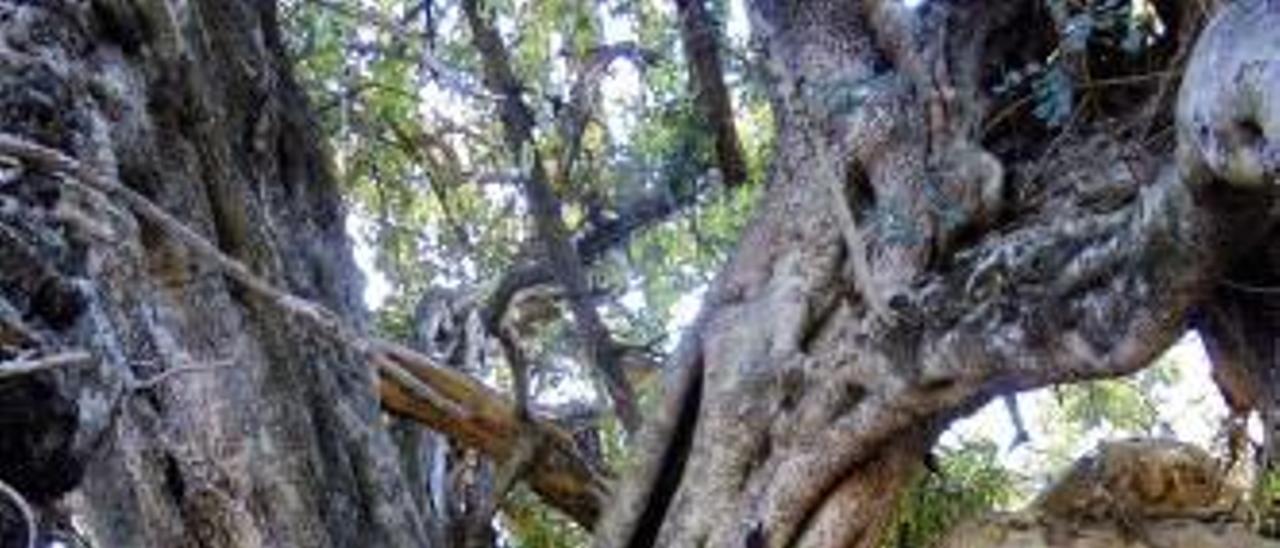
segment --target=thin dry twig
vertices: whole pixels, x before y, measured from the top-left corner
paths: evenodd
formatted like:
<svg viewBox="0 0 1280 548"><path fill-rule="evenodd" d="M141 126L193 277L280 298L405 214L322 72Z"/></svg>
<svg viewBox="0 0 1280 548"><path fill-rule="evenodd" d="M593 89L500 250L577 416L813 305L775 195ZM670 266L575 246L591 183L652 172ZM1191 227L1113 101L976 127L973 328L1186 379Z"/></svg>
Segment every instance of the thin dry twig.
<svg viewBox="0 0 1280 548"><path fill-rule="evenodd" d="M1076 87L1081 90L1088 90L1124 86L1138 85L1156 81L1163 83L1182 74L1180 68L1167 70L1102 79L1092 80L1081 84ZM1005 105L993 115L982 125L981 134L986 135L1021 109L1036 99L1035 93L1029 92Z"/></svg>
<svg viewBox="0 0 1280 548"><path fill-rule="evenodd" d="M37 544L37 533L35 515L31 507L20 493L2 480L0 480L0 493L11 500L13 504L18 510L24 520L27 530L27 548L36 548Z"/></svg>
<svg viewBox="0 0 1280 548"><path fill-rule="evenodd" d="M1280 286L1261 286L1248 284L1223 278L1219 282L1222 286L1244 293L1248 293L1266 295L1280 295Z"/></svg>
<svg viewBox="0 0 1280 548"><path fill-rule="evenodd" d="M149 390L176 376L189 373L204 372L209 372L228 369L235 365L235 361L231 360L220 360L214 363L183 366L170 369L154 375L148 378L131 383L127 388L133 392Z"/></svg>
<svg viewBox="0 0 1280 548"><path fill-rule="evenodd" d="M92 362L92 357L87 351L75 350L54 354L39 358L20 357L0 363L0 380L16 377L58 368L86 364Z"/></svg>

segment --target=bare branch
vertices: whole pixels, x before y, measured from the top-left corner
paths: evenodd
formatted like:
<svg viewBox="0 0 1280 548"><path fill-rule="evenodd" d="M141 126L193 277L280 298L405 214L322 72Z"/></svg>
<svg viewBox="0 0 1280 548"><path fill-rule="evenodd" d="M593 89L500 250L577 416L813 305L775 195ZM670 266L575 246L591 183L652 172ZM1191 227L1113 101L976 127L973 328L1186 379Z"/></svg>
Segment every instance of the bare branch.
<svg viewBox="0 0 1280 548"><path fill-rule="evenodd" d="M149 378L131 383L129 387L132 391L143 391L152 389L161 384L177 376L190 373L209 372L228 369L234 366L235 362L231 360L223 360L209 364L190 365L172 368L157 374Z"/></svg>
<svg viewBox="0 0 1280 548"><path fill-rule="evenodd" d="M1026 428L1019 403L1017 395L1012 393L1001 396L1004 404L1015 431L1015 435L1009 446L1010 450L1016 448L1030 440L1030 436Z"/></svg>
<svg viewBox="0 0 1280 548"><path fill-rule="evenodd" d="M533 139L534 117L522 96L523 88L512 69L507 51L498 32L484 16L477 0L465 0L463 7L484 66L485 82L492 92L500 96L499 111L508 147L513 158L521 164L522 187L533 218L537 239L543 248L548 266L553 271L558 282L565 288L577 331L585 344L595 369L603 379L621 421L630 432L636 430L641 421L633 390L618 364L616 346L606 326L591 302L589 292L590 288L582 261L571 243L560 210L561 204L552 187Z"/></svg>
<svg viewBox="0 0 1280 548"><path fill-rule="evenodd" d="M556 176L562 181L568 181L581 150L581 140L592 114L594 99L600 84L614 60L626 58L643 65L651 64L657 61L657 54L649 50L645 49L634 43L627 42L600 46L594 49L578 74L572 86L569 99L564 112L560 114L561 135L565 145L565 151L560 163L560 173Z"/></svg>
<svg viewBox="0 0 1280 548"><path fill-rule="evenodd" d="M39 358L34 358L21 357L0 363L0 380L27 375L38 372L71 366L82 365L92 362L92 357L87 351L75 350L51 355Z"/></svg>
<svg viewBox="0 0 1280 548"><path fill-rule="evenodd" d="M27 529L27 540L26 544L27 548L36 548L37 544L37 532L35 515L32 509L23 496L1 479L0 481L0 493L9 498L12 503L20 513Z"/></svg>

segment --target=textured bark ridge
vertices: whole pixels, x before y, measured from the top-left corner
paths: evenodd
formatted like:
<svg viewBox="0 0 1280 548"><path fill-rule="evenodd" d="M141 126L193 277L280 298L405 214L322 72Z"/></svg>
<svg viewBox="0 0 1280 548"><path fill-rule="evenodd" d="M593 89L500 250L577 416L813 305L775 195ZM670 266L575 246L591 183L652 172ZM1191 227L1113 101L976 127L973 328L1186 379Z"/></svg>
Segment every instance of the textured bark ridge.
<svg viewBox="0 0 1280 548"><path fill-rule="evenodd" d="M1101 122L1065 132L1052 145L988 135L998 157L977 144L987 105L985 87L998 60L1026 44L1029 3L930 1L914 11L896 2L761 2L751 5L754 28L767 50L780 137L771 186L736 255L711 292L697 330L686 343L667 413L647 434L652 456L599 528L598 546L874 547L895 507L893 496L911 477L941 427L957 415L1004 391L1124 374L1145 366L1186 328L1186 313L1203 298L1226 256L1245 234L1267 233L1266 205L1224 211L1242 191L1255 205L1268 202L1255 191L1257 170L1233 168L1240 141L1214 140L1214 148L1188 149L1180 117L1178 163L1171 145L1124 143ZM1280 20L1275 2L1255 0L1232 4L1202 38L1183 82L1180 112L1246 117L1248 128L1276 128L1275 96L1257 91L1258 59L1217 50L1261 51L1272 68L1277 56L1258 42L1272 40L1240 26L1275 29ZM1268 107L1237 110L1220 102L1242 96L1261 98ZM1280 133L1265 129L1261 147L1269 151Z"/></svg>
<svg viewBox="0 0 1280 548"><path fill-rule="evenodd" d="M0 272L0 357L76 348L98 357L89 366L67 367L17 381L1 381L6 406L15 391L46 402L35 427L61 452L40 475L62 484L37 488L55 495L74 485L79 465L87 468L84 483L69 501L98 546L429 546L380 421L369 369L349 351L311 333L237 287L159 229L100 194L6 159L0 182ZM360 283L344 233L340 198L304 109L305 99L288 75L272 3L217 0L176 3L105 0L90 2L0 1L0 126L4 131L61 151L157 203L230 255L298 296L321 303L357 324L361 319Z"/></svg>

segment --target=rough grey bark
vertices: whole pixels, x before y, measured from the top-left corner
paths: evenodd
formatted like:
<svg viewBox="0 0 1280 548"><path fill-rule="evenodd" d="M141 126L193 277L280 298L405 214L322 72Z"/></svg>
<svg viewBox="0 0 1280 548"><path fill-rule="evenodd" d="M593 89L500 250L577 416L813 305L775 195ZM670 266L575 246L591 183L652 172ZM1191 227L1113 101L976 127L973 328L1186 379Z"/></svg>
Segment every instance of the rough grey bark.
<svg viewBox="0 0 1280 548"><path fill-rule="evenodd" d="M1197 50L1197 68L1226 65L1243 67L1234 86L1184 90L1184 107L1179 110L1183 130L1181 156L1193 161L1184 163L1201 170L1188 170L1187 177L1198 180L1208 177L1202 170L1231 173L1244 187L1273 192L1280 165L1280 118L1275 115L1280 96L1280 42L1267 24L1277 20L1274 6L1269 14L1254 21L1238 20L1253 13L1238 9L1224 25L1231 23L1235 33L1206 35L1205 46ZM1276 225L1275 205L1257 212L1260 229L1251 234L1252 239L1235 242L1239 252L1227 262L1224 276L1195 319L1215 366L1214 377L1233 410L1241 414L1258 411L1265 427L1262 463L1274 470L1280 463L1277 442L1280 431L1280 228ZM1232 198L1243 203L1255 200L1256 192L1241 192ZM1207 106L1193 109L1190 99L1198 99Z"/></svg>
<svg viewBox="0 0 1280 548"><path fill-rule="evenodd" d="M91 366L53 371L43 380L76 407L76 434L68 455L86 468L82 485L69 501L98 546L429 546L380 419L371 372L361 359L238 289L155 226L136 219L118 203L15 162L1 189L6 260L22 249L23 268L4 270L30 279L0 287L5 316L32 333L30 340L0 341L6 349L84 348L100 359ZM154 201L247 266L295 294L322 303L357 324L362 316L359 279L345 238L340 197L305 109L305 99L288 74L272 2L212 0L181 3L103 0L91 2L0 2L0 125L4 131L62 151ZM148 385L145 380L184 367L189 369Z"/></svg>
<svg viewBox="0 0 1280 548"><path fill-rule="evenodd" d="M768 196L733 262L721 277L681 358L687 382L674 392L669 420L654 430L655 454L601 529L601 545L873 546L890 516L893 500L942 424L1001 390L1119 374L1141 367L1181 331L1184 312L1201 300L1229 245L1268 228L1245 224L1243 233L1223 230L1224 182L1253 203L1275 178L1277 103L1273 52L1250 42L1277 26L1274 1L1244 0L1212 36L1243 44L1208 46L1202 72L1190 71L1180 111L1181 153L1155 142L1130 146L1096 121L1044 146L1011 137L979 139L986 113L983 58L1000 58L1029 36L1004 26L1026 3L933 1L914 13L895 2L756 2L752 16L769 57L780 147ZM3 360L30 350L90 349L100 362L29 377L21 388L54 411L24 425L41 427L67 475L89 466L83 489L72 500L101 546L279 546L424 545L427 537L378 418L369 371L354 357L236 289L166 235L103 197L6 160L0 180L0 239L5 246L0 295L0 348ZM360 311L337 197L280 56L271 6L250 1L0 3L0 119L3 129L65 152L143 193L271 280L354 318ZM152 385L144 381L164 372L225 362L232 366L188 371ZM1262 52L1263 58L1211 57L1226 48ZM925 190L942 192L951 210L924 201ZM40 488L50 501L69 485ZM1270 223L1256 208L1243 222Z"/></svg>
<svg viewBox="0 0 1280 548"><path fill-rule="evenodd" d="M654 546L877 546L901 489L940 430L952 418L1004 391L1125 374L1145 366L1186 328L1186 313L1203 298L1223 263L1271 225L1264 187L1275 186L1280 95L1272 81L1278 58L1272 33L1280 18L1276 2L1250 0L1231 5L1202 38L1183 83L1177 114L1179 152L1130 128L1149 125L1134 105L1097 115L1049 140L1010 134L982 135L990 101L984 85L1005 58L1046 38L1028 22L1034 2L928 2L915 11L889 0L792 2L752 2L753 30L766 48L780 137L770 189L733 259L710 294L697 329L679 358L682 370L663 419L647 433L651 455L599 528L597 545L636 548ZM1170 114L1161 90L1144 103Z"/></svg>

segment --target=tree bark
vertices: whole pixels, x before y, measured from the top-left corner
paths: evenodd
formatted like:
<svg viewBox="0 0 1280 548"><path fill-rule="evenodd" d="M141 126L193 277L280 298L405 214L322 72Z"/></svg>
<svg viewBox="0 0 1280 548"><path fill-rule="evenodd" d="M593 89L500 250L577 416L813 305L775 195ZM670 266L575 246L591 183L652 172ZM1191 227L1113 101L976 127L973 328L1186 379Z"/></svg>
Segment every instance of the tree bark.
<svg viewBox="0 0 1280 548"><path fill-rule="evenodd" d="M676 363L682 367L665 416L648 433L650 454L599 530L601 546L875 546L921 456L950 419L1004 391L1127 373L1142 367L1181 333L1186 311L1202 301L1230 246L1273 229L1264 195L1280 171L1280 99L1272 31L1280 21L1273 1L1244 0L1226 8L1192 57L1177 112L1178 147L1123 142L1097 120L1044 143L1007 135L983 138L990 66L1033 38L1016 24L1027 3L930 1L913 11L891 0L785 2L759 0L751 8L772 76L779 145L767 195L731 263L718 280ZM30 352L90 351L95 367L59 367L0 381L0 399L32 404L21 432L6 428L0 436L54 453L20 455L61 480L22 486L49 506L87 471L70 504L100 546L425 546L431 543L379 415L374 380L363 356L284 317L155 226L97 192L5 158L0 169L0 359L8 363ZM32 2L0 0L0 121L5 131L61 151L143 195L273 283L360 323L359 283L343 230L341 203L298 89L289 78L271 3L244 0ZM411 374L470 395L483 392L409 353L387 349ZM401 413L445 424L446 414L384 383L383 401ZM514 409L497 402L471 415L476 445L490 440L485 421L513 425ZM601 491L575 483L589 516Z"/></svg>
<svg viewBox="0 0 1280 548"><path fill-rule="evenodd" d="M698 109L704 122L709 125L714 140L716 160L726 186L732 187L744 184L747 178L747 170L740 141L734 123L734 113L731 96L725 83L718 41L719 33L713 18L707 11L703 0L677 0L676 5L680 21L682 42Z"/></svg>
<svg viewBox="0 0 1280 548"><path fill-rule="evenodd" d="M1030 3L932 1L912 10L895 1L789 3L763 0L751 4L754 32L767 49L779 143L768 192L732 260L711 290L695 332L686 343L666 413L646 434L647 459L598 529L597 546L877 547L901 490L942 428L953 418L1009 390L1125 374L1144 367L1182 333L1188 309L1202 300L1233 245L1267 232L1266 194L1256 189L1277 183L1276 163L1256 150L1274 151L1280 131L1255 132L1262 143L1233 138L1240 124L1276 128L1277 85L1265 86L1280 55L1264 33L1280 21L1274 2L1250 1L1235 3L1205 33L1188 68L1177 112L1179 152L1166 145L1124 143L1108 127L1124 126L1123 113L1066 130L1049 147L1035 139L981 135L990 100L983 84L1012 50L1037 47L1026 18ZM1230 195L1242 192L1254 205L1233 204Z"/></svg>
<svg viewBox="0 0 1280 548"><path fill-rule="evenodd" d="M18 246L29 251L27 266L44 277L44 300L31 301L31 285L5 284L2 308L13 308L43 348L85 348L100 360L95 367L62 369L44 379L77 409L75 440L67 453L85 468L83 482L69 502L97 546L430 546L383 429L371 371L355 353L281 317L280 311L234 285L159 227L134 217L120 203L17 162L17 174L3 183L5 258ZM274 284L361 324L360 277L351 259L340 195L282 49L273 2L215 0L180 3L103 1L90 2L0 2L0 128L64 153L153 201ZM145 381L178 369L158 383Z"/></svg>

